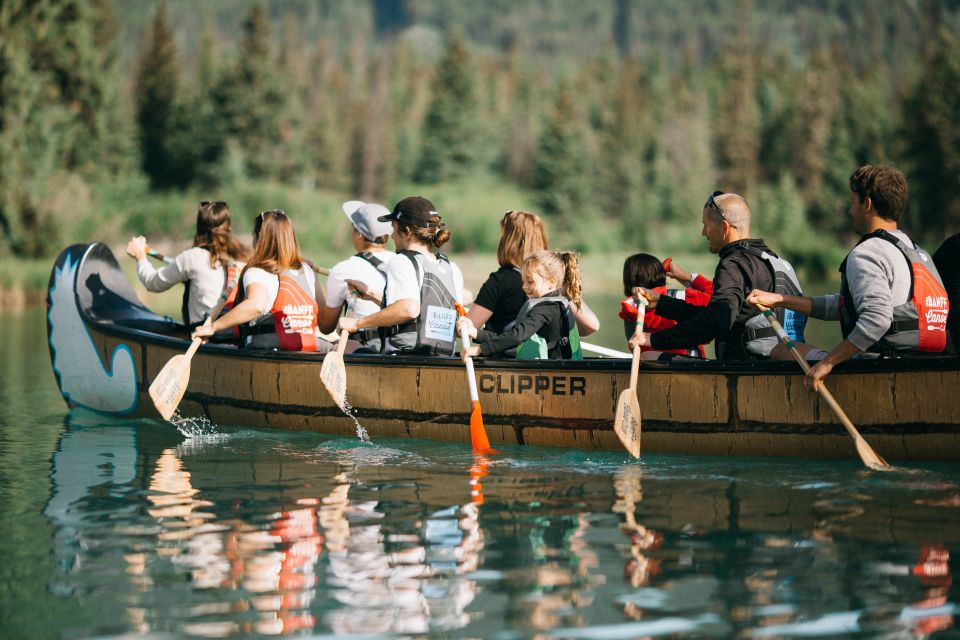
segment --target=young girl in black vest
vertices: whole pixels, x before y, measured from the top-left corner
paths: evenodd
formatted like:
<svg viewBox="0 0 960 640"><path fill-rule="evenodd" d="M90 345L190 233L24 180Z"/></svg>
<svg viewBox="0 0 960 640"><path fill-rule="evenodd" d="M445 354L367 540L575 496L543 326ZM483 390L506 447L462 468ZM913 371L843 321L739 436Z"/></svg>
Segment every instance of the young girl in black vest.
<svg viewBox="0 0 960 640"><path fill-rule="evenodd" d="M463 350L462 356L488 356L506 353L514 349L517 359L581 359L579 336L571 304L581 304L581 277L578 258L574 252L539 251L526 258L521 266L522 286L529 299L521 309L516 320L508 325L502 333L476 329L467 317L459 320L477 344Z"/></svg>

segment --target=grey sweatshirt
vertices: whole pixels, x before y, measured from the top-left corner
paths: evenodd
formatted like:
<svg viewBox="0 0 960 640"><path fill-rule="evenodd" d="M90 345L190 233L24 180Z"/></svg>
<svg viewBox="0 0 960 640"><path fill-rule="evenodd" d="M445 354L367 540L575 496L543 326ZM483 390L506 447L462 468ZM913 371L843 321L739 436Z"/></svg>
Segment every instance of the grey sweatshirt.
<svg viewBox="0 0 960 640"><path fill-rule="evenodd" d="M179 283L190 281L191 285L188 301L188 309L189 321L193 323L201 321L217 303L225 285L224 271L222 266L211 267L210 262L210 253L204 248L194 247L178 254L173 263L156 270L146 257L138 261L137 267L138 277L145 288L151 292L163 292Z"/></svg>
<svg viewBox="0 0 960 640"><path fill-rule="evenodd" d="M848 255L846 273L855 308L859 316L855 326L847 339L862 351L868 349L884 335L891 325L894 308L908 301L912 279L910 268L903 254L891 243L880 238L870 238L854 248ZM812 297L812 317L825 320L839 320L839 294ZM912 241L901 231L895 229L891 233L912 246Z"/></svg>

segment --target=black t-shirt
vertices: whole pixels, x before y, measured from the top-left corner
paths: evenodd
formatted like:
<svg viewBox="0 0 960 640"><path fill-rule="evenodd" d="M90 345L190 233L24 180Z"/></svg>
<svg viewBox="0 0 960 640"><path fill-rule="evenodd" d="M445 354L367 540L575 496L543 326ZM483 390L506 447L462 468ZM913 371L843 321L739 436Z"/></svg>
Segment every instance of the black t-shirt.
<svg viewBox="0 0 960 640"><path fill-rule="evenodd" d="M932 256L935 265L941 277L948 296L950 307L947 324L955 350L960 346L960 233L945 240Z"/></svg>
<svg viewBox="0 0 960 640"><path fill-rule="evenodd" d="M502 266L498 271L491 273L486 282L482 285L474 303L479 305L491 311L492 315L486 323L484 328L495 333L502 333L507 324L515 320L521 308L528 298L522 288L522 280L520 272L512 266Z"/></svg>

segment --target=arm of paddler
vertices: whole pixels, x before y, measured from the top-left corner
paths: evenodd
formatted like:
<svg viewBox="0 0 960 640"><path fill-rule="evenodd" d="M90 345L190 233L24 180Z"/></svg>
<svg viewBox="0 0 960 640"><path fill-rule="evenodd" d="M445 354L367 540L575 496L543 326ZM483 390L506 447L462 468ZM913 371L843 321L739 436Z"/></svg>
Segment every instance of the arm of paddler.
<svg viewBox="0 0 960 640"><path fill-rule="evenodd" d="M264 313L270 306L269 293L266 285L259 283L250 283L246 288L246 297L242 302L210 324L201 325L195 329L192 335L193 338L208 338L218 331L228 329L254 320Z"/></svg>
<svg viewBox="0 0 960 640"><path fill-rule="evenodd" d="M571 305L574 315L580 336L588 336L599 330L600 326L600 322L597 316L582 299L579 305L575 303Z"/></svg>
<svg viewBox="0 0 960 640"><path fill-rule="evenodd" d="M420 312L420 305L418 300L406 298L398 300L385 307L378 312L358 319L345 317L341 318L339 325L341 329L353 333L363 329L397 325L418 317Z"/></svg>
<svg viewBox="0 0 960 640"><path fill-rule="evenodd" d="M792 310L810 316L812 309L812 298L808 297L786 295L762 291L754 288L748 295L746 303L756 306L763 306L771 309L780 307Z"/></svg>

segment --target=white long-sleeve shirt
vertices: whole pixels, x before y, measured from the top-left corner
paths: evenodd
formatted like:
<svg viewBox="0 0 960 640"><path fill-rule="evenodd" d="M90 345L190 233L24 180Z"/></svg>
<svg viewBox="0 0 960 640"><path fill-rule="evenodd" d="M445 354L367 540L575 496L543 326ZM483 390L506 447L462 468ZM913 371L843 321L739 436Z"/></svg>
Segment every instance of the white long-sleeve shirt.
<svg viewBox="0 0 960 640"><path fill-rule="evenodd" d="M210 263L210 252L204 248L194 247L178 254L172 263L157 269L145 258L138 261L137 268L138 277L145 288L152 292L164 292L179 283L191 282L187 306L189 323L201 322L217 303L225 285L225 268L219 264L213 268Z"/></svg>

